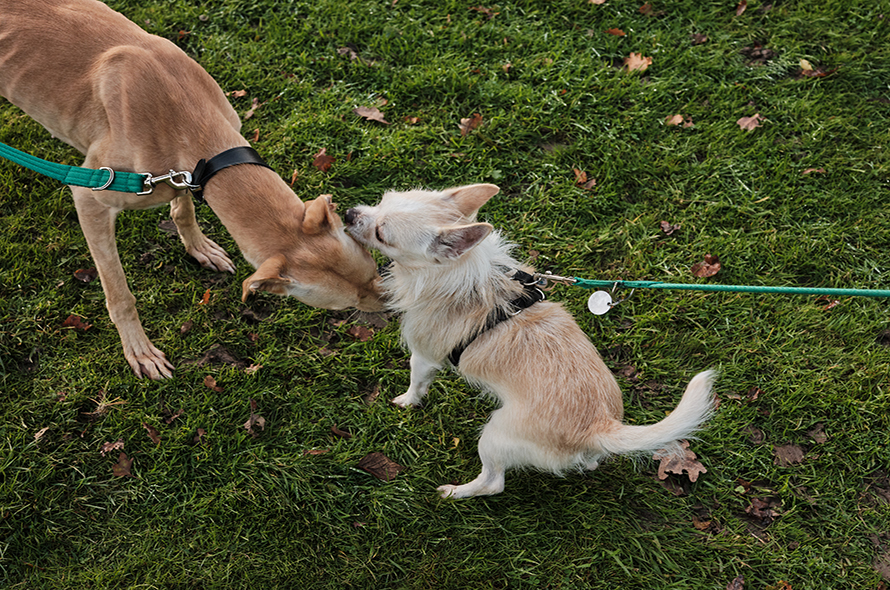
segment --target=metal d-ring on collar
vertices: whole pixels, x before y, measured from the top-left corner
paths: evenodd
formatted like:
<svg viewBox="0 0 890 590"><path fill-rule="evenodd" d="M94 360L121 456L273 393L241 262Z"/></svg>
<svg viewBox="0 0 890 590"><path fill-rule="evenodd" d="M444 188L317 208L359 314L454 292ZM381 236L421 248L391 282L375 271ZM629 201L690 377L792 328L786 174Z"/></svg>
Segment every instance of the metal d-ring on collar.
<svg viewBox="0 0 890 590"><path fill-rule="evenodd" d="M491 312L484 326L452 350L448 357L449 362L454 366L458 367L462 353L482 334L523 311L536 303L545 299L545 295L539 286L540 282L533 275L517 269L510 278L521 283L524 288L523 295L509 302L506 307L500 307Z"/></svg>

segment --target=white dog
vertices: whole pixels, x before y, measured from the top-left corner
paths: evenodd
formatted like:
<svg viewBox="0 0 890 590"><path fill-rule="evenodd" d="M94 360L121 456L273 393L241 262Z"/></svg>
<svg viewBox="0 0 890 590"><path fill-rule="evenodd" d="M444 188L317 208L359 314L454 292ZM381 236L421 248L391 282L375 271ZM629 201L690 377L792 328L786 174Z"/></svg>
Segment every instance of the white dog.
<svg viewBox="0 0 890 590"><path fill-rule="evenodd" d="M651 453L664 449L670 454L683 453L678 441L693 434L714 410L711 388L715 372L707 370L693 377L676 409L662 421L646 427L622 424L623 404L618 384L587 337L559 303L545 302L530 273L510 255L511 248L489 224L474 222L478 209L500 190L494 185L482 184L437 191L388 192L377 207L361 206L348 210L343 218L355 239L394 260L383 284L391 307L402 314L402 337L411 352L411 377L409 390L391 401L398 406L416 405L424 398L435 373L448 359L467 379L494 395L501 403L482 432L478 447L483 470L475 480L463 485L441 485L441 496L465 497L502 492L507 468L529 466L558 473L574 468L594 469L602 458L612 454Z"/></svg>

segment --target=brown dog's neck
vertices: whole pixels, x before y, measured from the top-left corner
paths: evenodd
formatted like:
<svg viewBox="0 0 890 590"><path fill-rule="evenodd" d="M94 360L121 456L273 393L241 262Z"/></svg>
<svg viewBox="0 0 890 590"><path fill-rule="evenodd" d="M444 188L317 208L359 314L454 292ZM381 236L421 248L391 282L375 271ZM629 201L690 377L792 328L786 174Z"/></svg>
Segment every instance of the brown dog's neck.
<svg viewBox="0 0 890 590"><path fill-rule="evenodd" d="M249 164L242 164L221 170L205 185L204 194L205 200L235 240L247 260L255 266L280 252L282 244L294 243L300 235L305 205L275 172L267 168Z"/></svg>

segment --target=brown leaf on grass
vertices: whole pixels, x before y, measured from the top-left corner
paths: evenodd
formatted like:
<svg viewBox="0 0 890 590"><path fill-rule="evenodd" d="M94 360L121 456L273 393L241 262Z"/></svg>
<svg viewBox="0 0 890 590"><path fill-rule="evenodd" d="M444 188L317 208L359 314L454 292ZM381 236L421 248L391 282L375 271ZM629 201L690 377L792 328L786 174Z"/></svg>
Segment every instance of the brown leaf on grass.
<svg viewBox="0 0 890 590"><path fill-rule="evenodd" d="M480 113L476 113L469 117L460 119L460 123L459 127L461 132L461 137L465 136L470 132L478 128L482 124L483 118Z"/></svg>
<svg viewBox="0 0 890 590"><path fill-rule="evenodd" d="M255 426L264 431L265 422L265 418L256 413L257 411L257 403L252 397L249 401L250 405L251 414L247 422L244 423L244 428L250 433L252 437L256 438L258 434L254 429Z"/></svg>
<svg viewBox="0 0 890 590"><path fill-rule="evenodd" d="M588 3L596 5L601 5L605 3L607 1L605 0L589 0L589 2Z"/></svg>
<svg viewBox="0 0 890 590"><path fill-rule="evenodd" d="M689 449L689 442L684 440L680 442L683 449L683 455L668 454L663 451L658 451L653 455L653 459L660 461L658 472L658 477L661 481L667 479L669 473L680 475L686 472L690 481L693 482L697 481L699 475L707 472L707 470L700 462L696 460L696 454Z"/></svg>
<svg viewBox="0 0 890 590"><path fill-rule="evenodd" d="M245 367L244 373L250 375L255 373L264 367L262 364L251 364L251 365L246 368Z"/></svg>
<svg viewBox="0 0 890 590"><path fill-rule="evenodd" d="M74 314L68 316L62 324L62 328L71 328L77 331L85 331L92 327L92 325L84 322L82 317Z"/></svg>
<svg viewBox="0 0 890 590"><path fill-rule="evenodd" d="M823 444L829 440L828 435L824 431L824 423L817 423L812 429L807 432L807 434L812 440L818 444Z"/></svg>
<svg viewBox="0 0 890 590"><path fill-rule="evenodd" d="M352 111L357 115L367 120L376 121L388 125L391 123L385 120L384 115L378 108L358 107Z"/></svg>
<svg viewBox="0 0 890 590"><path fill-rule="evenodd" d="M626 34L623 30L616 28L612 28L605 30L605 33L615 36L626 36Z"/></svg>
<svg viewBox="0 0 890 590"><path fill-rule="evenodd" d="M624 65L628 71L638 71L643 72L651 65L653 61L651 57L643 56L642 54L631 52L631 54L623 60Z"/></svg>
<svg viewBox="0 0 890 590"><path fill-rule="evenodd" d="M684 118L680 113L675 115L666 117L665 120L665 124L668 126L676 126L680 125L684 122Z"/></svg>
<svg viewBox="0 0 890 590"><path fill-rule="evenodd" d="M345 430L340 429L335 423L331 429L332 434L336 436L347 440L352 438L352 434Z"/></svg>
<svg viewBox="0 0 890 590"><path fill-rule="evenodd" d="M258 109L266 103L260 103L258 98L253 98L252 101L251 108L247 111L245 113L243 117L243 121L250 119L255 113L257 109Z"/></svg>
<svg viewBox="0 0 890 590"><path fill-rule="evenodd" d="M179 331L180 335L184 335L190 331L193 327L194 325L194 321L190 320L188 320L181 326Z"/></svg>
<svg viewBox="0 0 890 590"><path fill-rule="evenodd" d="M577 168L573 168L573 172L575 176L575 185L588 190L592 190L596 185L596 178L589 178L586 172Z"/></svg>
<svg viewBox="0 0 890 590"><path fill-rule="evenodd" d="M294 185L299 175L299 171L298 169L294 169L289 185L291 188Z"/></svg>
<svg viewBox="0 0 890 590"><path fill-rule="evenodd" d="M352 325L347 331L348 334L357 340L361 342L367 342L371 340L374 335L374 331L365 326L357 325Z"/></svg>
<svg viewBox="0 0 890 590"><path fill-rule="evenodd" d="M304 456L319 456L327 454L330 452L330 449L309 449L303 451L302 454Z"/></svg>
<svg viewBox="0 0 890 590"><path fill-rule="evenodd" d="M258 128L254 130L253 134L252 143L254 143L254 144L258 142L260 137L260 132L259 128Z"/></svg>
<svg viewBox="0 0 890 590"><path fill-rule="evenodd" d="M746 392L746 396L749 401L756 401L760 395L764 394L763 390L756 386L753 386Z"/></svg>
<svg viewBox="0 0 890 590"><path fill-rule="evenodd" d="M198 303L198 305L206 305L209 303L210 299L210 289L207 289Z"/></svg>
<svg viewBox="0 0 890 590"><path fill-rule="evenodd" d="M359 461L356 467L366 472L383 481L390 481L396 477L398 473L405 470L405 468L387 457L382 453L378 452L374 452L367 455Z"/></svg>
<svg viewBox="0 0 890 590"><path fill-rule="evenodd" d="M821 173L823 174L827 171L823 168L807 168L801 173L804 175L808 175L812 173Z"/></svg>
<svg viewBox="0 0 890 590"><path fill-rule="evenodd" d="M165 233L174 236L178 236L178 230L175 223L172 219L167 219L158 223L158 228Z"/></svg>
<svg viewBox="0 0 890 590"><path fill-rule="evenodd" d="M822 67L815 68L805 59L801 59L800 62L801 70L798 77L810 77L819 78L827 76L837 71L839 67L828 70Z"/></svg>
<svg viewBox="0 0 890 590"><path fill-rule="evenodd" d="M711 526L713 520L708 520L693 516L692 518L692 522L695 529L700 531L704 531L708 530Z"/></svg>
<svg viewBox="0 0 890 590"><path fill-rule="evenodd" d="M151 425L144 422L141 425L145 428L150 439L154 444L159 445L161 441L160 435L157 429Z"/></svg>
<svg viewBox="0 0 890 590"><path fill-rule="evenodd" d="M749 425L742 431L749 435L748 437L748 441L756 445L762 444L765 438L763 431L759 428L753 425Z"/></svg>
<svg viewBox="0 0 890 590"><path fill-rule="evenodd" d="M403 119L405 122L411 125L415 125L419 123L420 122L420 118L419 117L411 116L405 116Z"/></svg>
<svg viewBox="0 0 890 590"><path fill-rule="evenodd" d="M740 16L746 11L747 7L747 0L740 0L739 4L737 5L736 12L736 16Z"/></svg>
<svg viewBox="0 0 890 590"><path fill-rule="evenodd" d="M186 361L186 364L193 364L198 367L209 365L224 365L242 369L247 367L249 363L237 358L223 346L217 344L212 346L199 360Z"/></svg>
<svg viewBox="0 0 890 590"><path fill-rule="evenodd" d="M210 375L206 375L203 381L204 386L213 391L221 394L224 390L223 386L218 385L214 377Z"/></svg>
<svg viewBox="0 0 890 590"><path fill-rule="evenodd" d="M336 161L334 157L327 155L326 148L322 148L314 157L312 165L322 172L327 172Z"/></svg>
<svg viewBox="0 0 890 590"><path fill-rule="evenodd" d="M696 263L691 267L691 271L694 276L701 278L706 278L716 275L721 269L721 264L718 257L708 254L705 256L703 261Z"/></svg>
<svg viewBox="0 0 890 590"><path fill-rule="evenodd" d="M204 443L203 439L206 433L206 430L202 428L197 428L196 433L192 440L192 445L200 445Z"/></svg>
<svg viewBox="0 0 890 590"><path fill-rule="evenodd" d="M174 413L170 414L163 418L164 424L170 424L184 413L184 409L180 408Z"/></svg>
<svg viewBox="0 0 890 590"><path fill-rule="evenodd" d="M744 590L744 580L743 576L739 575L734 579L727 585L726 590Z"/></svg>
<svg viewBox="0 0 890 590"><path fill-rule="evenodd" d="M96 268L90 268L88 269L79 269L74 272L73 275L76 279L84 283L89 283L96 279L98 275L98 272Z"/></svg>
<svg viewBox="0 0 890 590"><path fill-rule="evenodd" d="M694 33L690 35L692 41L692 45L699 45L704 43L708 41L708 37L706 35L699 33Z"/></svg>
<svg viewBox="0 0 890 590"><path fill-rule="evenodd" d="M671 224L666 221L661 221L660 226L661 230L668 236L672 235L673 233L677 231L681 228L681 224Z"/></svg>
<svg viewBox="0 0 890 590"><path fill-rule="evenodd" d="M751 131L756 128L761 126L760 122L763 118L758 112L756 114L750 117L744 117L740 118L737 122L741 129L748 131Z"/></svg>
<svg viewBox="0 0 890 590"><path fill-rule="evenodd" d="M801 463L803 461L805 454L802 448L793 444L786 444L788 445L774 446L774 464L783 467Z"/></svg>
<svg viewBox="0 0 890 590"><path fill-rule="evenodd" d="M133 477L131 470L134 459L132 458L128 458L124 452L121 452L117 463L113 467L113 475L117 477Z"/></svg>
<svg viewBox="0 0 890 590"><path fill-rule="evenodd" d="M491 9L486 7L480 6L476 6L474 7L469 7L469 10L478 12L486 16L488 20L490 20L500 13L499 12L495 12Z"/></svg>
<svg viewBox="0 0 890 590"><path fill-rule="evenodd" d="M114 451L120 451L124 449L124 442L122 438L120 438L114 442L105 442L100 448L100 452L103 457L108 453Z"/></svg>
<svg viewBox="0 0 890 590"><path fill-rule="evenodd" d="M646 3L639 8L639 12L643 15L648 16L652 16L654 12L654 10L651 4L652 3Z"/></svg>
<svg viewBox="0 0 890 590"><path fill-rule="evenodd" d="M756 521L762 526L768 526L781 514L775 509L781 505L781 501L771 498L752 498L751 504L745 508L745 512L748 516Z"/></svg>
<svg viewBox="0 0 890 590"><path fill-rule="evenodd" d="M232 91L228 94L232 96L234 98L242 98L246 96L247 96L247 92L245 89L241 89L243 90Z"/></svg>

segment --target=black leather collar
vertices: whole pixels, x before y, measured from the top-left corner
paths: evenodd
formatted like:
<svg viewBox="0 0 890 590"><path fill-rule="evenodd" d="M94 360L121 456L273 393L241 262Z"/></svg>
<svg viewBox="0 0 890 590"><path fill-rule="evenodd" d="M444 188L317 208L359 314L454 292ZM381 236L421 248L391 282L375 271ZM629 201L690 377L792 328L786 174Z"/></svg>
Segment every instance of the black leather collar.
<svg viewBox="0 0 890 590"><path fill-rule="evenodd" d="M241 146L226 150L208 160L200 159L192 175L191 183L199 187L191 191L196 201L204 204L203 191L204 187L211 177L224 168L242 164L250 164L259 165L271 169L269 165L264 161L254 149L248 146Z"/></svg>
<svg viewBox="0 0 890 590"><path fill-rule="evenodd" d="M539 287L533 276L523 271L518 270L509 278L521 282L525 289L521 296L513 300L504 308L498 308L491 312L484 326L452 350L448 357L452 365L457 367L463 353L480 335L507 320L536 303L545 299L544 293Z"/></svg>

